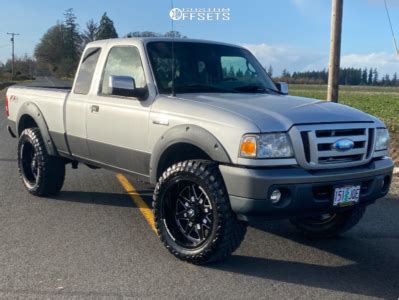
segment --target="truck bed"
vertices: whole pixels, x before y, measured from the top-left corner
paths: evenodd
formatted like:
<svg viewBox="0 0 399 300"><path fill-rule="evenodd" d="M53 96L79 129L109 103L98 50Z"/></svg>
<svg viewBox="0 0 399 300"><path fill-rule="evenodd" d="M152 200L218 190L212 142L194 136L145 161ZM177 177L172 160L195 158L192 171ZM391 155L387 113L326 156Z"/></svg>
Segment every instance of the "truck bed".
<svg viewBox="0 0 399 300"><path fill-rule="evenodd" d="M70 89L66 87L36 87L20 86L16 85L9 88L7 94L9 101L10 120L16 122L18 117L18 112L21 106L28 102L35 104L46 118L47 126L52 129L50 131L62 134L65 134L64 121L64 104L67 97L70 92Z"/></svg>

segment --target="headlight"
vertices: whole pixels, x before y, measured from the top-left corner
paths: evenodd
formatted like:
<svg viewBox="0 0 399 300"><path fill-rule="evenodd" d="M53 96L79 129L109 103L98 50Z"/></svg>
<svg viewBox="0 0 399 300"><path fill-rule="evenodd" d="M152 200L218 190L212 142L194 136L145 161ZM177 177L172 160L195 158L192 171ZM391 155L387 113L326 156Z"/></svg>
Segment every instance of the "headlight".
<svg viewBox="0 0 399 300"><path fill-rule="evenodd" d="M246 135L242 138L240 148L240 156L246 158L288 158L293 157L293 150L289 136L285 133L272 133L270 134Z"/></svg>
<svg viewBox="0 0 399 300"><path fill-rule="evenodd" d="M377 129L376 133L375 150L376 151L378 151L387 150L389 146L389 142L390 138L389 137L389 133L387 129L383 128L384 129Z"/></svg>

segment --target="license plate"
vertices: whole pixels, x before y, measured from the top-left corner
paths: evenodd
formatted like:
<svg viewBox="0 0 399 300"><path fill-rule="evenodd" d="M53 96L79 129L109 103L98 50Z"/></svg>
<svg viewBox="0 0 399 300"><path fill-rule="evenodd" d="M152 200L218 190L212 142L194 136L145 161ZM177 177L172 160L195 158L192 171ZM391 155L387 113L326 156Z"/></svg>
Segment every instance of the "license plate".
<svg viewBox="0 0 399 300"><path fill-rule="evenodd" d="M346 206L355 204L355 203L359 202L360 192L361 186L359 185L355 185L357 186L345 186L336 188L334 194L334 200L333 205L336 206Z"/></svg>

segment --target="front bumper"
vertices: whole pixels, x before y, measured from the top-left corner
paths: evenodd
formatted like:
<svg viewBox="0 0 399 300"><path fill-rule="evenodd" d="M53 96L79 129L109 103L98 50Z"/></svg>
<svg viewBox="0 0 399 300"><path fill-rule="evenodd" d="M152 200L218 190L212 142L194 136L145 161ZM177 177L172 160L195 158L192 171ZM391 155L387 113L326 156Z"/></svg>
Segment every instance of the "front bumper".
<svg viewBox="0 0 399 300"><path fill-rule="evenodd" d="M391 159L385 158L373 161L367 165L355 168L315 171L310 171L299 168L270 168L266 169L242 168L224 165L219 165L229 196L233 211L242 219L248 219L252 217L265 217L275 219L312 215L343 210L348 208L337 208L332 206L334 187L349 184L361 184L360 199L358 205L367 205L372 203L377 199L385 196L389 191L394 164ZM272 204L269 198L272 192L277 188L283 191L283 198L278 204Z"/></svg>

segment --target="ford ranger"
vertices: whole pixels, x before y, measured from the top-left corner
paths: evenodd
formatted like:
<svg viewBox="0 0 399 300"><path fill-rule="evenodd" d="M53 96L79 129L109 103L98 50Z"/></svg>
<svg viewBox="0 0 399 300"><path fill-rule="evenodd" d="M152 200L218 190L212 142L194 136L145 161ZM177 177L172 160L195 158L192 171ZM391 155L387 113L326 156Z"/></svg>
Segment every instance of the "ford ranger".
<svg viewBox="0 0 399 300"><path fill-rule="evenodd" d="M153 208L158 235L168 250L180 259L198 264L224 259L238 248L245 235L247 223L252 219L288 219L304 234L313 238L333 237L350 229L359 222L367 206L389 193L394 163L388 156L389 135L383 121L350 107L325 101L289 96L286 83L274 83L261 65L249 51L241 47L222 43L188 39L130 38L98 41L88 44L83 53L72 89L13 87L8 89L6 103L10 135L18 138L18 165L23 184L30 193L37 196L50 196L60 191L64 183L66 163L75 168L80 162L92 168L104 168L133 175L154 185Z"/></svg>

